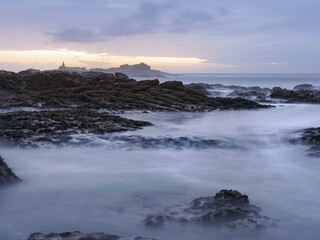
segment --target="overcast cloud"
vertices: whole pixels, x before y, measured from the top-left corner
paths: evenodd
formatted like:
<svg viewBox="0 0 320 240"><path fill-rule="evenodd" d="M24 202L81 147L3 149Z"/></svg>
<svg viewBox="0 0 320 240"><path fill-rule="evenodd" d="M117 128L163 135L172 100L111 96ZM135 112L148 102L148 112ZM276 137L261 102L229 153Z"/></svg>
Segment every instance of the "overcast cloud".
<svg viewBox="0 0 320 240"><path fill-rule="evenodd" d="M235 66L234 70L227 67L226 71L237 71L314 72L319 72L318 67L320 60L320 49L319 45L320 37L320 0L270 0L266 1L248 0L200 0L194 1L188 0L178 1L156 0L122 0L116 1L94 0L9 0L1 0L0 5L0 50L23 50L62 48L105 53L122 54L141 56L145 55L160 56L191 57L205 59L209 62ZM277 62L281 63L270 67L270 62Z"/></svg>

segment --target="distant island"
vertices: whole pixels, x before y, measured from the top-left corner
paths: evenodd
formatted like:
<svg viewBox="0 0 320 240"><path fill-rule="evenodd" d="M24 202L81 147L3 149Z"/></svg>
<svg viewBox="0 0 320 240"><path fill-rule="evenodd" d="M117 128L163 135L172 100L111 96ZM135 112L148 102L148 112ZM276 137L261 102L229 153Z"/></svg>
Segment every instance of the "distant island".
<svg viewBox="0 0 320 240"><path fill-rule="evenodd" d="M119 67L114 67L105 69L103 68L97 68L87 69L83 67L66 67L65 63L63 62L61 66L60 65L59 70L69 72L76 72L80 73L87 72L95 72L110 73L115 74L113 73L119 72L123 73L129 76L130 77L144 77L159 78L163 78L174 75L169 73L163 72L159 70L154 70L148 65L144 63L142 63L131 65L126 64Z"/></svg>

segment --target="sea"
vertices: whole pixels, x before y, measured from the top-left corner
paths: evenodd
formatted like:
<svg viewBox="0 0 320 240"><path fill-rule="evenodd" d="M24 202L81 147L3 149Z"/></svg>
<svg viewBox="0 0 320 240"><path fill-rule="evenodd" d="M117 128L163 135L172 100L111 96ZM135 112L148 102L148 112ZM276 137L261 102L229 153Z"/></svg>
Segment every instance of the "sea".
<svg viewBox="0 0 320 240"><path fill-rule="evenodd" d="M278 240L318 240L320 235L320 159L310 155L309 147L293 143L301 134L301 130L312 127L320 127L320 104L275 104L273 108L254 110L220 111L188 113L184 112L126 112L119 115L132 119L150 121L153 125L139 130L112 134L119 137L117 141L93 135L88 136L95 144L88 146L73 146L59 147L47 146L31 149L14 147L0 146L0 154L14 171L23 180L19 183L0 187L0 240L26 240L31 233L36 232L44 233L74 231L91 232L102 232L124 236L147 236L162 240L227 240L231 239ZM141 223L147 215L160 212L168 206L190 203L195 198L214 195L222 189L234 189L249 196L250 203L261 207L263 215L279 220L279 226L259 231L241 231L221 229L195 224L184 224L166 223L162 228L147 228ZM220 83L226 85L273 87L278 86L290 89L297 85L306 83L320 86L320 74L180 74L169 79L187 82ZM141 139L160 139L185 137L200 139L213 139L227 143L224 147L208 147L204 148L185 145L178 148L170 145L170 141L160 145L154 144L141 144L137 141L122 141L120 136Z"/></svg>

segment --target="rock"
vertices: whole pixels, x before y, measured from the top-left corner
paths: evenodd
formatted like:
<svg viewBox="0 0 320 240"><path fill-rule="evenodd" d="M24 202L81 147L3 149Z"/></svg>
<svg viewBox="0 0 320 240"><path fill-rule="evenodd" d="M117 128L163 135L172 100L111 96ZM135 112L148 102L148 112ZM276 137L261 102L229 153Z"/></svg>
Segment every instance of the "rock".
<svg viewBox="0 0 320 240"><path fill-rule="evenodd" d="M38 73L42 72L40 70L29 68L31 69L23 70L25 71L20 71L18 74L24 77L27 76L37 73Z"/></svg>
<svg viewBox="0 0 320 240"><path fill-rule="evenodd" d="M300 138L293 141L295 143L307 145L311 146L310 147L309 151L311 156L315 156L319 157L320 155L320 127L318 128L312 128L304 129L301 137Z"/></svg>
<svg viewBox="0 0 320 240"><path fill-rule="evenodd" d="M273 98L282 99L286 100L286 102L291 103L295 103L293 102L300 103L304 102L311 103L320 103L320 91L319 91L315 89L309 89L311 88L304 86L306 85L299 85L295 87L295 90L289 90L278 87L273 88L270 96Z"/></svg>
<svg viewBox="0 0 320 240"><path fill-rule="evenodd" d="M125 74L120 72L116 72L115 75L116 78L122 80L129 80L129 77Z"/></svg>
<svg viewBox="0 0 320 240"><path fill-rule="evenodd" d="M16 182L20 180L16 175L8 166L4 161L2 157L0 155L0 184Z"/></svg>
<svg viewBox="0 0 320 240"><path fill-rule="evenodd" d="M185 85L185 87L189 88L202 94L205 95L209 96L210 94L209 90L208 92L206 88L207 87L202 86L204 85L193 83Z"/></svg>
<svg viewBox="0 0 320 240"><path fill-rule="evenodd" d="M28 146L47 143L58 145L64 144L70 142L73 138L69 135L82 133L89 134L101 134L113 132L117 132L137 129L142 127L151 125L151 123L143 121L137 121L111 115L107 113L97 113L99 112L83 109L74 109L72 110L40 111L28 112L22 111L0 114L0 138L17 144L21 146Z"/></svg>
<svg viewBox="0 0 320 240"><path fill-rule="evenodd" d="M138 147L146 149L169 149L169 148L178 150L185 149L196 149L219 148L234 148L237 146L219 140L211 139L205 139L197 137L179 137L175 138L169 137L152 137L133 135L106 135L99 137L105 140L107 140L116 144L122 145L123 142L129 147Z"/></svg>
<svg viewBox="0 0 320 240"><path fill-rule="evenodd" d="M244 195L235 190L222 190L213 197L204 197L198 198L192 201L189 206L185 206L179 205L167 208L161 213L147 216L143 223L147 226L157 227L162 225L166 222L170 222L172 221L184 223L197 223L219 227L223 227L235 229L254 230L259 230L268 227L273 227L278 224L278 220L271 219L268 217L260 215L261 208L250 204L247 195Z"/></svg>
<svg viewBox="0 0 320 240"><path fill-rule="evenodd" d="M77 231L73 231L75 232L54 233L47 234L39 233L35 233L31 234L27 240L156 240L152 238L140 237L122 237L117 235L113 235L107 234L101 232L91 233L84 233Z"/></svg>
<svg viewBox="0 0 320 240"><path fill-rule="evenodd" d="M312 91L317 89L312 85L310 84L301 84L296 86L292 89L295 91L304 90L310 90Z"/></svg>
<svg viewBox="0 0 320 240"><path fill-rule="evenodd" d="M238 98L229 99L223 98L210 98L206 96L199 90L184 86L182 82L175 81L171 81L159 84L158 80L153 80L137 81L133 79L129 79L127 75L120 73L110 74L93 72L75 73L71 73L64 71L51 71L15 74L3 70L0 74L0 107L4 108L15 107L36 107L40 106L48 108L72 108L76 107L81 108L119 110L137 110L152 111L156 110L167 111L210 111L220 109L252 109L269 107L249 100Z"/></svg>

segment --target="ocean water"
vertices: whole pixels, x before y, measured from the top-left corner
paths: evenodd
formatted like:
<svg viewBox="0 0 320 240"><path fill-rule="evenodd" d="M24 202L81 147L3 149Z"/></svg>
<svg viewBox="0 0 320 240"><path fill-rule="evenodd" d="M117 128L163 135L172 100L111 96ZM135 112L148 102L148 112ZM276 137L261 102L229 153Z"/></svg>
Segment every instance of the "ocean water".
<svg viewBox="0 0 320 240"><path fill-rule="evenodd" d="M194 137L216 139L231 143L236 147L230 148L189 149L155 148L144 149L139 145L124 143L117 145L101 138L94 139L100 144L95 147L76 147L25 149L0 147L0 152L3 158L23 181L19 183L0 188L0 240L24 240L31 232L58 232L78 230L85 232L99 231L126 236L140 235L153 237L162 240L208 240L250 239L313 240L319 239L320 207L320 162L318 158L308 156L307 147L291 144L289 140L299 136L299 130L309 127L318 127L320 122L319 105L305 104L282 104L274 108L246 111L218 111L203 113L167 113L163 112L145 113L126 113L125 117L150 121L155 125L137 131L121 133L116 135L133 135L157 138L170 137ZM141 223L147 214L159 212L168 206L185 203L202 196L212 196L221 189L235 189L249 196L250 202L262 208L262 214L280 220L280 226L256 233L222 230L191 224L187 225L167 224L161 229L147 229Z"/></svg>
<svg viewBox="0 0 320 240"><path fill-rule="evenodd" d="M210 74L205 73L201 74L179 74L175 76L171 76L168 78L163 78L159 80L164 81L173 80L182 81L185 83L203 83L214 84L219 83L225 85L233 85L249 87L250 86L256 86L272 88L276 86L289 89L293 89L294 86L301 84L311 84L315 86L320 86L320 73L284 73L278 74L274 73L270 74L230 74L214 73Z"/></svg>

